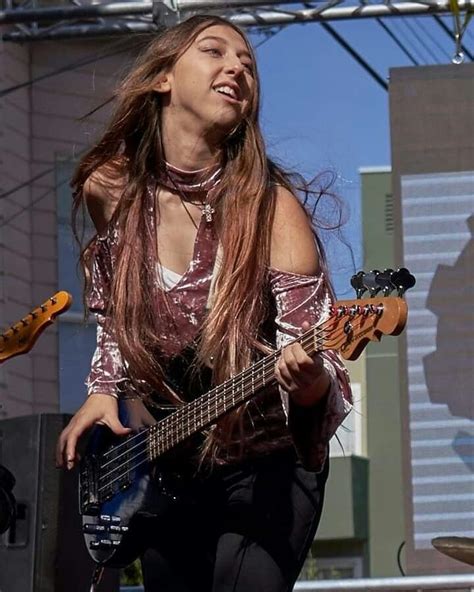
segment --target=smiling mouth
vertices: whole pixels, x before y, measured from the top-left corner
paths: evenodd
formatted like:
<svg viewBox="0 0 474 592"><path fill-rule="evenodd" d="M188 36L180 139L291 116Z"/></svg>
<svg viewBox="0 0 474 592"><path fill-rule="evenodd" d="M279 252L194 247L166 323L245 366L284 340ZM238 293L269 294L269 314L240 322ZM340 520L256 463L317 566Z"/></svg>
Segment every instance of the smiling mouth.
<svg viewBox="0 0 474 592"><path fill-rule="evenodd" d="M214 87L214 91L223 96L237 102L240 102L240 100L235 89L225 85L220 86Z"/></svg>

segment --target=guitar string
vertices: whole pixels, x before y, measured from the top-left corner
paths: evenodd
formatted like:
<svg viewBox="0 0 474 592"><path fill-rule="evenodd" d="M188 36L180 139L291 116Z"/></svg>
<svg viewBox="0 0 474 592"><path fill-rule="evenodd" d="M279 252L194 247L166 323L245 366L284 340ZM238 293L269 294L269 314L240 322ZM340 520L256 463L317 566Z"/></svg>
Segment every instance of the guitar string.
<svg viewBox="0 0 474 592"><path fill-rule="evenodd" d="M239 389L245 381L258 379L259 374L269 363L274 364L281 352L277 351L261 360L230 379L219 385L201 397L189 403L151 427L156 429L158 423L163 430L171 431L178 423L180 428L185 422L189 423L189 419L195 419L197 411L204 406L209 405L209 401L214 399L221 395L225 396L228 390ZM327 331L326 325L330 324L335 320L332 316L319 326L317 331L313 328L295 340L307 345L313 343L313 341L320 339L326 339L321 330ZM129 444L135 438L147 433L150 430L146 430L129 439L103 455L105 457L118 451L122 447L126 448L125 452L129 452L130 448ZM116 455L109 461L103 464L102 469L116 460L120 457Z"/></svg>
<svg viewBox="0 0 474 592"><path fill-rule="evenodd" d="M109 451L106 452L101 456L106 457L124 448L124 455L135 447L129 447L130 442L138 438L145 438L149 435L150 429L155 428L158 424L164 429L168 429L173 428L176 422L183 422L180 420L189 419L189 415L195 417L194 408L196 407L195 403L203 404L206 396L209 400L216 395L218 390L225 391L226 388L235 388L242 381L248 378L245 374L252 376L255 372L257 367L274 360L280 354L280 349L264 358L255 364L218 386L196 400L191 402L186 405L186 413L183 414L182 407L150 428L143 431L129 438L123 443L116 446ZM351 320L355 318L346 313L341 316L337 315L339 308L334 308L330 317L317 326L312 328L301 336L293 340L291 343L298 341L302 342L308 338L312 340L322 337L320 334L317 338L316 333L326 330L325 326L346 316ZM112 459L100 467L103 468L117 460L120 456L115 455ZM358 312L358 318L363 320L369 317ZM374 315L374 309L369 314ZM346 304L346 309L350 309Z"/></svg>
<svg viewBox="0 0 474 592"><path fill-rule="evenodd" d="M168 417L154 425L156 433L149 432L151 428L142 433L143 437L141 441L133 447L133 449L153 438L160 440L169 440L171 444L180 431L184 433L184 428L183 424L188 423L190 418L195 419L196 415L196 411L201 411L201 419L203 415L202 410L209 410L210 406L208 402L213 401L213 411L222 408L226 409L226 403L225 401L226 389L213 389L214 393L210 391L214 396L214 402L212 397L205 396L200 398L193 402L199 404L193 406L193 413L186 412L185 414L175 413L171 415L181 415L171 423ZM238 385L234 384L229 387L229 392L238 391L237 397L239 404L241 393L244 397L250 392L255 389L248 390L248 387L255 387L255 372L246 372L244 371ZM266 379L274 373L274 364L272 358L277 356L273 354L263 359L267 364L261 364L263 372L259 372L257 378L258 384L257 388L265 387ZM102 469L115 462L122 456L131 450L129 447L127 451L117 456L100 467ZM104 480L112 473L113 473L124 465L117 467L113 467L109 472L102 474L100 480ZM219 397L224 395L224 401L219 402ZM159 426L160 432L158 432L155 426ZM318 331L320 338L323 332ZM137 457L133 457L127 461L131 461ZM312 343L315 338L311 338ZM268 364L271 360L272 364ZM175 430L176 426L179 429ZM191 405L190 403L186 408Z"/></svg>
<svg viewBox="0 0 474 592"><path fill-rule="evenodd" d="M220 394L218 391L222 391L224 395L227 388L234 389L239 387L239 383L243 382L254 375L267 365L274 362L278 356L280 352L278 351L264 358L235 376L207 392L206 394L191 402L186 405L162 420L158 422L162 428L172 428L177 423L183 423L183 420L187 420L191 417L195 416L195 411L209 400ZM136 438L149 431L145 430L129 439L125 442L116 446L113 450L109 451L102 456L106 457L112 453L119 451L123 446L125 454L134 448L130 448L130 443ZM324 338L320 328L316 332L314 328L306 333L313 333L316 339ZM116 461L121 456L117 455L102 465L101 468L105 468L110 464ZM302 339L306 334L305 334L297 339ZM326 320L321 326L326 324ZM174 416L180 416L175 418Z"/></svg>
<svg viewBox="0 0 474 592"><path fill-rule="evenodd" d="M115 482L123 477L128 475L131 471L139 468L142 464L147 463L151 461L149 454L149 449L147 445L147 448L130 459L118 467L115 468L113 472L115 472L123 467L125 467L131 462L139 458L145 453L145 458L138 462L132 467L128 466L125 472L123 472L119 475L101 487L99 488L99 492L111 486ZM247 393L242 393L242 402L244 402L246 394L252 393L252 391L247 391ZM166 452L169 448L168 449L161 452L161 453Z"/></svg>
<svg viewBox="0 0 474 592"><path fill-rule="evenodd" d="M137 463L133 466L127 468L126 472L122 473L99 488L99 492L109 487L116 481L125 476L132 470L137 469L142 464L151 460L148 456L149 449L147 445L146 449L140 452L108 473L107 476L121 469L135 460L145 453L147 457ZM253 388L245 390L237 396L242 399L242 403L247 398L249 394L253 394L256 389ZM274 368L272 367L266 369L266 374L265 379L273 374L274 378ZM226 409L225 404L222 406L220 402L216 407L216 412L221 412ZM257 390L263 386L266 386L266 379L263 383L258 385ZM174 443L172 441L170 448L177 444L180 440ZM106 475L102 475L99 481L104 479ZM208 423L212 423L215 419L208 421ZM344 333L340 337L347 337ZM309 341L306 341L305 345L309 345ZM141 443L146 443L147 438ZM156 437L158 433L152 435ZM201 429L206 426L202 426Z"/></svg>
<svg viewBox="0 0 474 592"><path fill-rule="evenodd" d="M149 429L139 435L143 435L142 441L134 446L133 448L135 448L142 444L147 444L149 440L153 437L157 440L155 446L159 446L161 440L161 445L165 444L165 449L159 452L160 454L179 443L193 433L198 431L215 420L215 418L211 419L209 404L210 399L214 404L215 409L212 413L217 413L217 417L227 411L227 407L225 395L225 389L221 389L223 393L214 393L216 395L222 395L223 397L219 402L219 396L215 396L213 401L211 397L208 397L208 406L207 410L209 419L198 429L194 424L194 429L190 431L190 425L186 428L183 424L183 420L178 426L178 430L169 429L175 427L176 422L172 422L169 426L167 424L161 432L156 430L158 423L153 426L155 433L150 433ZM256 391L266 385L267 378L273 374L274 366L269 367L262 369L266 371L262 375L262 380L257 376L258 383L255 387L255 379L254 372L248 373L246 377L245 374L240 381L242 384L242 394L241 392L242 401L244 401L248 398L248 394L252 395ZM302 342L303 346L310 346L314 347L315 336L316 330L313 328L307 332L301 337L298 339ZM127 464L138 458L143 454L149 452L148 447L143 451L142 451L121 465L120 465L99 478L99 480L103 480L111 474L115 472ZM124 475L120 475L111 482L105 485L100 489L103 489L109 486L116 480L122 477ZM245 382L249 377L250 373L251 389L248 390ZM334 320L334 315L321 324L321 327L329 322ZM367 319L367 315L359 315L358 318L362 322ZM268 362L274 356L268 356L261 361ZM326 349L336 349L337 343L329 347L327 345ZM189 420L189 413L184 415L183 419ZM159 427L163 428L164 419L163 421L159 422ZM375 308L370 311L371 314L377 314ZM146 458L141 462L139 464L153 459ZM199 403L205 402L201 398L196 401ZM341 335L345 337L344 329ZM354 321L355 317L351 316L350 318ZM195 413L193 418L195 424ZM317 332L321 335L321 330ZM120 457L115 457L115 461ZM231 408L235 407L234 403ZM239 400L237 404L241 404ZM127 451L130 452L130 447ZM207 393L210 395L213 393ZM335 334L333 330L333 335ZM174 415L179 415L175 413Z"/></svg>
<svg viewBox="0 0 474 592"><path fill-rule="evenodd" d="M175 427L176 421L167 425L163 426L164 420L153 426L155 434L148 430L141 433L142 438L140 442L127 450L128 454L132 450L143 444L147 445L153 437L156 441L155 447L159 448L161 441L161 446L165 445L165 451L174 446L193 433L204 427L203 425L198 428L194 425L192 431L188 422L188 427L185 426L185 420L189 419L189 414L185 414L178 426L177 430L169 429ZM238 401L240 405L240 396L245 401L248 394L250 394L266 385L268 377L272 375L274 371L274 366L263 368L261 375L256 377L252 374L243 377L241 381L241 393L237 395ZM213 412L218 416L227 411L227 405L225 389L222 389L223 393L218 393L212 402ZM121 465L115 467L110 471L101 475L99 480L102 481L128 463L129 464L144 453L148 453L148 446L143 450L133 457L129 459ZM311 336L310 340L306 339L302 340L303 347L313 346L315 339ZM207 408L208 420L204 423L206 425L214 421L215 417L211 419L209 401L207 401ZM123 454L112 459L116 462ZM341 336L345 338L346 336L343 329ZM250 378L250 385L244 383ZM110 485L112 483L107 483L101 489ZM332 347L326 349L333 349L337 344L335 343ZM229 410L235 406L229 404ZM103 465L99 468L103 469L107 465ZM196 425L195 413L194 415L194 423ZM271 356L264 359L268 361ZM223 397L219 401L219 396ZM205 402L198 400L199 403ZM251 387L249 391L248 386Z"/></svg>
<svg viewBox="0 0 474 592"><path fill-rule="evenodd" d="M141 433L142 440L131 449L129 447L128 452L136 448L142 444L148 444L150 439L153 438L157 441L154 447L159 447L161 441L161 446L165 445L165 450L159 452L161 453L174 446L194 432L215 421L215 417L211 419L210 410L208 401L208 420L197 429L195 424L190 432L190 426L187 427L183 425L184 421L179 424L177 430L169 429L175 427L175 421L169 425L162 426L163 421L153 426L155 433L150 433L150 429ZM242 391L238 396L238 400L237 404L240 404L240 396L244 402L249 395L266 385L268 377L272 375L274 371L274 366L264 368L265 372L262 375L257 377L250 375L251 385L245 384L245 380L242 380ZM213 413L220 415L228 410L224 390L222 394L223 398L219 401L219 397L215 397L213 402ZM145 452L148 453L148 446L147 448L117 467L115 467L107 473L101 475L100 479L102 481L128 463L129 464ZM313 345L315 339L311 338L311 340L305 339L303 342L303 346ZM336 342L332 347L326 349L333 349L338 346ZM182 419L189 419L189 414L186 415ZM110 482L100 489L110 485ZM345 337L344 331L340 336ZM244 379L249 379L248 374ZM118 455L114 460L116 461L119 457ZM157 427L162 429L158 432ZM233 405L229 409L234 407L237 405ZM99 467L103 469L105 465ZM251 387L249 391L248 386Z"/></svg>
<svg viewBox="0 0 474 592"><path fill-rule="evenodd" d="M215 387L203 396L213 395L215 391L226 385L226 383L234 382L246 373L248 373L254 368L261 365L271 358L280 356L280 350L277 351L261 359L252 367L246 369L240 373L229 379L222 384ZM297 341L301 341L307 337L327 329L324 326L328 325L335 320L335 315L333 315L317 326L312 328L297 338L290 342L290 344ZM134 438L138 437L143 433L140 433L130 438L125 442L116 446L114 449L103 454L104 458L123 447L126 447ZM187 408L191 407L196 401L199 401L202 397L187 404ZM164 422L177 413L176 412L161 421Z"/></svg>

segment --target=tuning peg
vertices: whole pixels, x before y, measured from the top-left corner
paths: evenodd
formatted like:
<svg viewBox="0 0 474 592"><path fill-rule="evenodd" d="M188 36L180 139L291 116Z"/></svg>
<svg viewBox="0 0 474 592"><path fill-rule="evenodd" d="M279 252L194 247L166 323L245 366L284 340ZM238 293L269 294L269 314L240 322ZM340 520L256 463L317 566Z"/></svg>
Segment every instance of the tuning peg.
<svg viewBox="0 0 474 592"><path fill-rule="evenodd" d="M391 277L391 281L395 286L398 292L398 296L402 297L405 292L416 284L416 280L415 276L410 273L408 269L404 268L399 268L397 271L393 272Z"/></svg>
<svg viewBox="0 0 474 592"><path fill-rule="evenodd" d="M388 296L396 287L391 280L394 270L389 268L378 274L375 279L376 282L383 292L383 296Z"/></svg>
<svg viewBox="0 0 474 592"><path fill-rule="evenodd" d="M380 291L381 287L377 284L376 279L380 272L379 270L372 270L368 273L364 275L364 284L370 294L371 299Z"/></svg>
<svg viewBox="0 0 474 592"><path fill-rule="evenodd" d="M364 278L365 272L361 270L357 274L353 275L350 281L351 285L355 291L357 299L361 298L364 293L367 289L364 284Z"/></svg>

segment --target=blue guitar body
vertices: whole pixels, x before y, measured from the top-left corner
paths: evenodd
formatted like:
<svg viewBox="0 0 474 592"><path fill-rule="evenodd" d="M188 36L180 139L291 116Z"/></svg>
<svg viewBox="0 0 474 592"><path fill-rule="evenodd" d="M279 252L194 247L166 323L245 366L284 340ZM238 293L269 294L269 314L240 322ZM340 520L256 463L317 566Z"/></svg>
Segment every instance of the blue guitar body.
<svg viewBox="0 0 474 592"><path fill-rule="evenodd" d="M156 462L151 464L148 456L150 440L150 427L158 422L139 399L120 399L119 404L119 416L122 424L133 429L133 433L126 437L117 437L106 427L98 426L94 428L88 443L86 452L80 466L79 506L82 517L84 538L91 557L99 564L110 567L123 567L134 561L141 552L141 542L134 526L140 514L156 513L165 509L176 497L172 484L173 480L179 481L179 477L167 470L160 473Z"/></svg>

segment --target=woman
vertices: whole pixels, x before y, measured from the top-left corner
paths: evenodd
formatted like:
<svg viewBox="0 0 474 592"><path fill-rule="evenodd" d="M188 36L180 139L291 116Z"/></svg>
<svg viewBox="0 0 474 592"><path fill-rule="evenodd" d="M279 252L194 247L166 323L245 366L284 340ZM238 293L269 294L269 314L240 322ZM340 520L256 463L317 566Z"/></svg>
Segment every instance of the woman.
<svg viewBox="0 0 474 592"><path fill-rule="evenodd" d="M87 383L89 397L59 438L57 463L72 468L77 460L76 443L85 430L99 422L124 437L131 429L119 423L117 397L139 397L149 402L151 411L184 404L208 385L219 384L277 346L282 346L329 314L331 298L319 244L286 175L266 157L258 122L259 88L254 55L242 31L218 17L193 17L155 39L119 89L117 109L102 139L81 162L73 180L77 207L85 201L98 233L83 253L88 306L98 320L98 342ZM279 388L267 388L246 405L220 419L196 444L190 445L176 462L183 474L184 495L171 505L158 498L155 510L147 512L140 525L143 532L142 562L146 591L290 591L301 568L319 522L328 467L327 456L328 441L350 408L350 392L345 371L334 351L309 357L299 343L284 346L274 372Z"/></svg>

